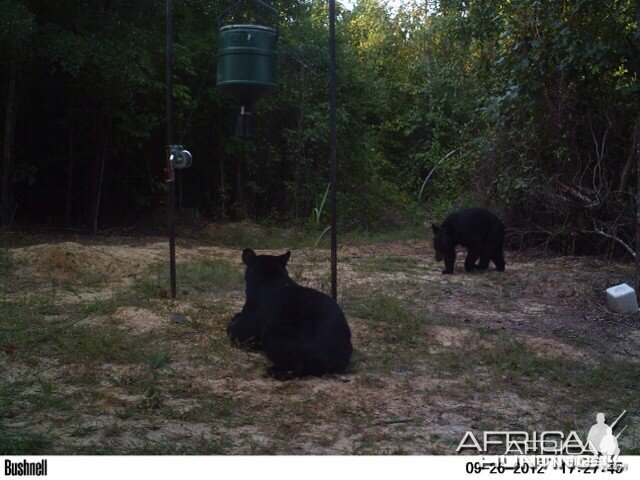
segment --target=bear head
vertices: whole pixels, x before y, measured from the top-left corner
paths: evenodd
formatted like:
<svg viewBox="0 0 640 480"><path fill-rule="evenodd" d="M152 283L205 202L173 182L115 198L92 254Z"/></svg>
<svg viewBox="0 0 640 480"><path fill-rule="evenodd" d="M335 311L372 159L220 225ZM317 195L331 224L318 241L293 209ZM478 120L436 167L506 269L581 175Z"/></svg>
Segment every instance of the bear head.
<svg viewBox="0 0 640 480"><path fill-rule="evenodd" d="M286 267L291 254L290 250L282 255L277 256L267 255L258 255L251 249L245 249L242 254L242 262L246 265L245 276L245 280L247 288L253 288L269 282L277 278L282 277L288 278L288 273Z"/></svg>
<svg viewBox="0 0 640 480"><path fill-rule="evenodd" d="M433 241L433 245L435 253L435 259L439 262L443 260L445 253L449 250L452 239L451 240L452 233L450 229L444 226L439 226L435 224L432 224L432 229L434 234Z"/></svg>

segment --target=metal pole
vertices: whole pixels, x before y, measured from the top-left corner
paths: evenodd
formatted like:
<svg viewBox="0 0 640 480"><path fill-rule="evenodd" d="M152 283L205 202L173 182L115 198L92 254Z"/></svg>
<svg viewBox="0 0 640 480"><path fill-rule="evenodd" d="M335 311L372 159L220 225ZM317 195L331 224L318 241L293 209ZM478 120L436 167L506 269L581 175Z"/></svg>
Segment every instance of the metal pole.
<svg viewBox="0 0 640 480"><path fill-rule="evenodd" d="M636 173L636 250L635 248L636 255L635 262L636 272L635 285L636 293L640 295L640 133L638 133L638 137L636 140L636 149L635 153L636 167L637 172Z"/></svg>
<svg viewBox="0 0 640 480"><path fill-rule="evenodd" d="M166 171L168 187L169 202L168 225L170 265L170 299L176 299L176 273L175 250L175 172L170 161L171 149L174 139L173 123L174 119L173 73L173 23L172 0L167 0L166 5L166 74L167 100L167 164Z"/></svg>
<svg viewBox="0 0 640 480"><path fill-rule="evenodd" d="M636 162L636 244L636 256L635 261L636 273L635 284L636 294L640 293L640 132L635 132L637 136L635 140L636 144L635 158ZM636 8L636 39L640 34L640 2L638 2ZM636 71L636 83L640 78L640 72Z"/></svg>
<svg viewBox="0 0 640 480"><path fill-rule="evenodd" d="M337 301L337 135L336 112L336 36L335 28L336 14L336 7L335 0L329 0L329 75L330 105L329 112L330 134L330 160L331 164L330 187L330 198L331 204L330 211L331 233L331 294L333 299Z"/></svg>

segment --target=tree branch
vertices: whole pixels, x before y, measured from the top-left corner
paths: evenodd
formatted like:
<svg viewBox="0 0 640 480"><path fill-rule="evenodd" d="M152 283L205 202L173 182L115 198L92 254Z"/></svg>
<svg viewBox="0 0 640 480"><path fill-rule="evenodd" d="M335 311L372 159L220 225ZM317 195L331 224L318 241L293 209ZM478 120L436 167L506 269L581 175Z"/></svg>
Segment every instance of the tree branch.
<svg viewBox="0 0 640 480"><path fill-rule="evenodd" d="M633 258L636 258L636 254L630 246L619 238L614 235L605 232L599 228L594 224L594 231L598 234L606 238L613 240L623 247Z"/></svg>

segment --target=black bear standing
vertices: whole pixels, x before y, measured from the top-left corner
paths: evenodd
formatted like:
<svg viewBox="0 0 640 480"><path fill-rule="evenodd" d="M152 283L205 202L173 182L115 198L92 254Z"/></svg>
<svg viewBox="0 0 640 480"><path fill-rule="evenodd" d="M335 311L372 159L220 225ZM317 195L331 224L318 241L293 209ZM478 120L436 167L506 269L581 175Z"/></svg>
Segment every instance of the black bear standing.
<svg viewBox="0 0 640 480"><path fill-rule="evenodd" d="M245 249L241 257L245 265L246 299L242 312L235 316L226 330L233 341L249 348L261 348L274 365L268 370L269 375L280 379L292 376L319 375L344 372L352 355L351 332L341 308L328 296L318 291L298 285L289 277L286 267L291 252L280 256L258 255L251 249Z"/></svg>
<svg viewBox="0 0 640 480"><path fill-rule="evenodd" d="M467 256L465 262L465 270L469 272L475 269L486 270L492 260L498 271L505 271L504 250L505 228L501 220L488 210L476 207L463 209L448 215L440 226L432 224L434 235L433 243L437 262L444 259L445 265L444 274L453 274L456 255L455 246L460 245L467 248ZM475 263L479 258L479 264Z"/></svg>

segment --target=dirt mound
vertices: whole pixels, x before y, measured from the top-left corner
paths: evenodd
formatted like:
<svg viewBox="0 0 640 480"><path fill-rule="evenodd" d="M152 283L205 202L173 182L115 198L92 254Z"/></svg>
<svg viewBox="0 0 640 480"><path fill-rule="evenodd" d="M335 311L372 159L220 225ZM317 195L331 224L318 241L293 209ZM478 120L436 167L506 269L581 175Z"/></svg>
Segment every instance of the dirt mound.
<svg viewBox="0 0 640 480"><path fill-rule="evenodd" d="M79 282L112 280L118 278L137 276L151 264L157 262L161 257L163 245L159 244L146 248L97 246L93 245L88 246L73 242L64 242L55 244L44 244L15 249L11 251L12 259L18 264L22 266L24 271L36 278L53 280L58 283L75 283Z"/></svg>
<svg viewBox="0 0 640 480"><path fill-rule="evenodd" d="M98 329L106 325L116 325L133 333L145 333L164 328L168 323L168 319L153 311L145 308L128 306L126 307L118 307L113 314L107 315L93 315L88 317L82 321L81 325L90 327L94 327Z"/></svg>
<svg viewBox="0 0 640 480"><path fill-rule="evenodd" d="M252 240L263 237L266 233L264 227L248 222L236 222L238 223L214 224L209 224L198 232L198 238L205 238L213 240L218 240L224 243L231 243L235 245L245 244L247 240Z"/></svg>
<svg viewBox="0 0 640 480"><path fill-rule="evenodd" d="M153 311L144 308L130 307L119 307L113 316L122 321L125 327L137 332L146 332L165 326L169 321Z"/></svg>

